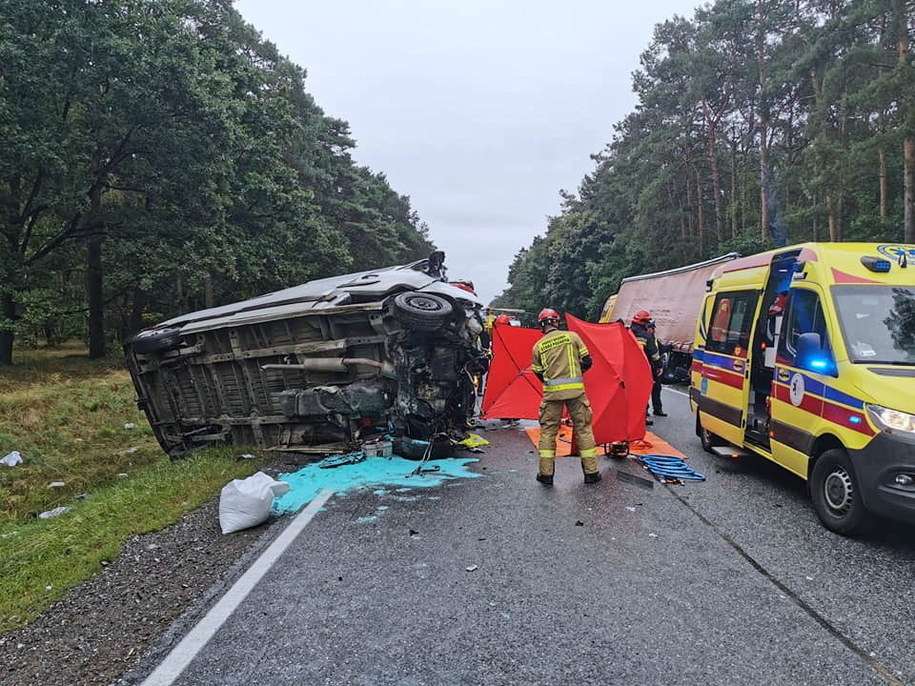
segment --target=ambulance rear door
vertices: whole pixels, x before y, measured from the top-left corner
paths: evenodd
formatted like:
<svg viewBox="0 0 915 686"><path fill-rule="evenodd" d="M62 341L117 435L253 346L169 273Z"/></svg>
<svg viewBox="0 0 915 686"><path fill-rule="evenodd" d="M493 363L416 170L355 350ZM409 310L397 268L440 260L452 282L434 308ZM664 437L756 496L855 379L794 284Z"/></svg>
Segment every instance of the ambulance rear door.
<svg viewBox="0 0 915 686"><path fill-rule="evenodd" d="M702 369L699 406L702 427L735 445L743 445L749 388L749 366L748 362L750 338L760 296L758 288L717 293L714 300L706 343L702 358Z"/></svg>

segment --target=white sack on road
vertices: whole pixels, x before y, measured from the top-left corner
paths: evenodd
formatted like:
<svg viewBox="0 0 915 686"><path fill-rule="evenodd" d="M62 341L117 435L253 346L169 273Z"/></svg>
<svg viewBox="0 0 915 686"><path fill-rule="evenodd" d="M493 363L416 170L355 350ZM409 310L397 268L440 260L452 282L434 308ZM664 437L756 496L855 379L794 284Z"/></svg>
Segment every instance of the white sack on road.
<svg viewBox="0 0 915 686"><path fill-rule="evenodd" d="M235 479L222 488L219 506L219 520L222 533L226 534L252 527L264 522L269 518L273 498L284 494L290 490L289 484L275 480L263 472L258 472L245 479Z"/></svg>

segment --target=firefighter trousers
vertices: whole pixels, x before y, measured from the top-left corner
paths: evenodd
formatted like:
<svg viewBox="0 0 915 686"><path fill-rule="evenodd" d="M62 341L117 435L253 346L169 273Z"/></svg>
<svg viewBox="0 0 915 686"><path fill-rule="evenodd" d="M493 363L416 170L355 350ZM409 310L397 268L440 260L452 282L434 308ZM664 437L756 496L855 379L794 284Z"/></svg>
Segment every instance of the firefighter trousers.
<svg viewBox="0 0 915 686"><path fill-rule="evenodd" d="M584 393L574 398L558 400L551 400L545 396L541 403L539 415L540 430L539 449L539 472L543 475L553 475L555 470L556 442L564 405L567 408L573 424L575 437L579 450L583 472L589 474L598 473L597 452L592 429L592 412L589 400Z"/></svg>

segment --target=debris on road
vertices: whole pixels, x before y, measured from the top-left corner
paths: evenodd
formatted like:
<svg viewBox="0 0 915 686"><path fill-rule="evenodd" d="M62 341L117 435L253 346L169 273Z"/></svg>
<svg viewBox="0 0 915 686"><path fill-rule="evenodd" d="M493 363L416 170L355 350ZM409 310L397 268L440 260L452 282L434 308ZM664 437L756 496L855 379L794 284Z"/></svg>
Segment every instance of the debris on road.
<svg viewBox="0 0 915 686"><path fill-rule="evenodd" d="M478 566L474 564L467 567L464 569L468 572L473 572L477 570Z"/></svg>
<svg viewBox="0 0 915 686"><path fill-rule="evenodd" d="M650 490L654 488L654 482L650 480L636 475L630 474L619 469L616 470L617 480L633 484L645 489Z"/></svg>
<svg viewBox="0 0 915 686"><path fill-rule="evenodd" d="M341 455L334 455L323 459L315 464L322 469L334 468L346 465L359 463L366 459L367 455L363 452L354 452Z"/></svg>
<svg viewBox="0 0 915 686"><path fill-rule="evenodd" d="M458 442L457 445L468 449L480 448L491 443L488 440L475 433L471 433L468 437Z"/></svg>
<svg viewBox="0 0 915 686"><path fill-rule="evenodd" d="M222 533L227 534L259 525L269 518L274 497L286 494L290 489L290 484L275 480L263 472L258 472L244 479L234 479L222 489L219 506L219 520Z"/></svg>

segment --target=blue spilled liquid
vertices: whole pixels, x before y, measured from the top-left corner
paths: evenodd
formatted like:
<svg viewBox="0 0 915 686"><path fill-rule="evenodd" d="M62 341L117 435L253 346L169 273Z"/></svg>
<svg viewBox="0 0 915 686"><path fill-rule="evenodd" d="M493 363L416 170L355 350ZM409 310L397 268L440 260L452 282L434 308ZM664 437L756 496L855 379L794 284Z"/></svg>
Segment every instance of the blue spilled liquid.
<svg viewBox="0 0 915 686"><path fill-rule="evenodd" d="M284 495L274 499L272 509L274 514L279 515L296 512L307 504L323 489L331 489L338 495L362 488L374 488L376 494L386 493L390 490L401 493L417 488L437 487L447 480L478 477L483 475L469 471L468 464L480 461L476 458L459 458L439 459L425 462L424 469L439 467L438 471L426 472L421 475L412 474L421 463L395 456L390 458L382 457L368 458L361 462L323 469L316 464L311 464L296 472L279 475L276 479L290 484L290 491Z"/></svg>

